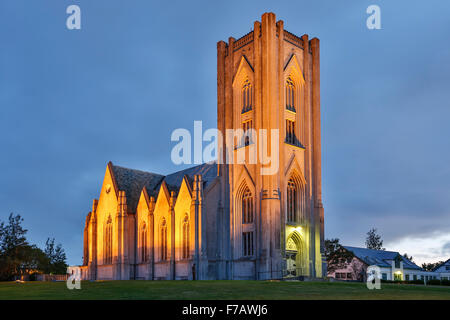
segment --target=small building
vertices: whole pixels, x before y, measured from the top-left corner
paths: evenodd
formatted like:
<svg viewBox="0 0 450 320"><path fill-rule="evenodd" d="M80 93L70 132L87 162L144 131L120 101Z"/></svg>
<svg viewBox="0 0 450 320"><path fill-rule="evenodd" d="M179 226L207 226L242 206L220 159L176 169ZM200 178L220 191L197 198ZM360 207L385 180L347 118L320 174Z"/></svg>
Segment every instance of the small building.
<svg viewBox="0 0 450 320"><path fill-rule="evenodd" d="M448 259L448 260L434 268L431 272L435 273L438 278L438 279L445 280L450 280L450 259Z"/></svg>
<svg viewBox="0 0 450 320"><path fill-rule="evenodd" d="M436 280L440 279L440 273L434 272L426 271L414 263L397 252L382 250L378 250L347 246L343 248L354 254L354 259L343 268L336 270L328 274L328 276L337 280L356 281L364 281L366 278L366 271L369 266L378 266L380 269L382 280L406 281L425 280Z"/></svg>

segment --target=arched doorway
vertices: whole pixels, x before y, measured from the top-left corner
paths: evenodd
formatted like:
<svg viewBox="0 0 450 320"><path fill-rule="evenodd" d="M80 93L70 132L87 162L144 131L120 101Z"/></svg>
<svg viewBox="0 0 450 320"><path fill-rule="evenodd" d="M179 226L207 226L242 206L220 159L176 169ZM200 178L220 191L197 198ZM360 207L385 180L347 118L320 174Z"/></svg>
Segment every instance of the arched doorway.
<svg viewBox="0 0 450 320"><path fill-rule="evenodd" d="M294 231L288 238L286 242L285 258L286 260L286 267L285 278L291 278L298 277L303 275L302 260L302 256L303 252L301 243L301 239L298 233Z"/></svg>

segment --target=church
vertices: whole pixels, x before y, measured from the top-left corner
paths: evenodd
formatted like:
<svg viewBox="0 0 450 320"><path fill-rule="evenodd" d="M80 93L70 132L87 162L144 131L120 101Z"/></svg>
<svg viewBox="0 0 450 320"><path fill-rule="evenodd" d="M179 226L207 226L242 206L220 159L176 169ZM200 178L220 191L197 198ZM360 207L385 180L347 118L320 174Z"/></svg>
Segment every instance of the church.
<svg viewBox="0 0 450 320"><path fill-rule="evenodd" d="M85 222L83 264L80 268L83 280L167 280L278 279L321 278L327 275L324 254L324 211L322 203L321 176L320 83L319 40L305 35L299 37L285 30L283 21L277 21L274 13L264 13L260 21L254 22L253 30L237 40L233 38L217 42L217 129L221 132L231 129L244 133L231 148L229 139L218 139L218 159L233 157L239 152L249 153L256 149L252 136L245 133L265 130L278 130L278 139L269 139L265 146L277 161L277 171L263 174L265 163L246 161L239 162L219 161L200 165L168 175L145 172L108 163L98 199L94 200Z"/></svg>

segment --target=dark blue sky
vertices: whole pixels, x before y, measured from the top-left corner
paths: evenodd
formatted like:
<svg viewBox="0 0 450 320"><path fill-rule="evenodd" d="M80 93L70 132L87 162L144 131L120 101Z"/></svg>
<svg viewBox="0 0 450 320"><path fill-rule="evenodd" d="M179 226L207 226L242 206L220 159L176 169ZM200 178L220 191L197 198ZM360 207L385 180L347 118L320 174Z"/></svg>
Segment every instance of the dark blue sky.
<svg viewBox="0 0 450 320"><path fill-rule="evenodd" d="M0 220L5 220L11 211L24 216L30 240L42 246L49 235L62 243L67 252L70 265L82 262L82 233L86 214L90 211L93 198L97 198L107 162L134 168L163 173L179 170L170 160L170 133L177 128L193 128L193 120L202 120L204 129L216 127L216 42L232 36L238 38L248 32L265 11L274 11L289 31L298 35L306 33L321 40L321 82L324 196L326 237L339 237L345 245L363 246L366 231L375 226L384 238L386 249L406 251L418 262L450 258L450 127L447 122L450 117L450 3L443 1L344 1L256 1L40 0L1 0L0 5L0 169ZM66 7L72 4L80 5L82 12L82 30L70 31L66 28ZM367 30L366 25L366 9L371 3L381 6L382 30Z"/></svg>

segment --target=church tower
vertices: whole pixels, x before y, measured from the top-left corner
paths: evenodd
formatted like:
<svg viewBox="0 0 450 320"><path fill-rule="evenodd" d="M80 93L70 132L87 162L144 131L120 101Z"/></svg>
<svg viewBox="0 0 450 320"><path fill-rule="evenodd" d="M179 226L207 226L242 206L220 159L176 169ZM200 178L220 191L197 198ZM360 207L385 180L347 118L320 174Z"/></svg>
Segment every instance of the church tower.
<svg viewBox="0 0 450 320"><path fill-rule="evenodd" d="M305 276L310 277L321 277L327 275L323 256L324 218L321 184L320 87L319 38L309 40L307 35L299 37L285 30L282 20L277 22L274 13L264 13L260 22L255 22L253 30L239 39L229 38L228 43L221 41L217 43L217 56L218 128L223 137L219 141L219 174L221 178L221 202L217 219L222 225L220 244L222 256L218 274L230 279L267 279Z"/></svg>

